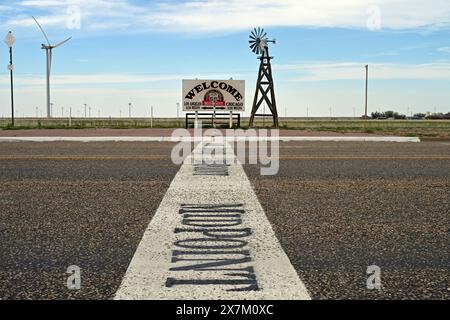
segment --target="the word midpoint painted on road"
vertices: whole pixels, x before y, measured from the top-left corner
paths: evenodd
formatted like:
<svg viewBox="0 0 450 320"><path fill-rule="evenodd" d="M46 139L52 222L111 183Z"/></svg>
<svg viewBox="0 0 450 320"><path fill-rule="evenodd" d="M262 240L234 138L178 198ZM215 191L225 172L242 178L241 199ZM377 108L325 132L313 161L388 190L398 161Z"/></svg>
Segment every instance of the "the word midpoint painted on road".
<svg viewBox="0 0 450 320"><path fill-rule="evenodd" d="M167 277L166 287L172 287L182 285L207 285L230 286L226 291L255 291L259 290L255 272L252 263L251 253L247 247L248 243L246 239L252 235L252 228L244 227L242 217L245 213L244 206L240 204L217 205L213 204L182 204L179 212L181 219L181 226L174 230L175 234L180 235L182 239L175 241L172 257L171 277Z"/></svg>

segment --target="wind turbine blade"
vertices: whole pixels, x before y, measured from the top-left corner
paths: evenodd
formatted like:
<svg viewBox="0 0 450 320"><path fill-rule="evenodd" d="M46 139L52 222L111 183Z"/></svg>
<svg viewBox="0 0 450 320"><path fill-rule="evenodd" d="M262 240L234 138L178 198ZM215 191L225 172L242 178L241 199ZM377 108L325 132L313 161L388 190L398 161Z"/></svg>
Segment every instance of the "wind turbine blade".
<svg viewBox="0 0 450 320"><path fill-rule="evenodd" d="M50 43L48 38L45 32L42 27L33 15L32 17L36 23L43 34L49 46L50 46Z"/></svg>
<svg viewBox="0 0 450 320"><path fill-rule="evenodd" d="M72 39L72 37L69 37L69 38L63 41L62 41L54 46L52 47L54 48L58 47L62 45Z"/></svg>

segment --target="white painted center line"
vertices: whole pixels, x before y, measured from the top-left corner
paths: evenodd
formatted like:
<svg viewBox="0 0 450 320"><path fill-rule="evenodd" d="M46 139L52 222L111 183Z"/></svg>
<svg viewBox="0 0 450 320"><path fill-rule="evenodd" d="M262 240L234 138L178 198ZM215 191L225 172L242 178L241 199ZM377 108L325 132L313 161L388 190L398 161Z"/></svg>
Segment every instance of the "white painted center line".
<svg viewBox="0 0 450 320"><path fill-rule="evenodd" d="M120 136L118 137L0 137L0 142L169 142L190 141L198 141L197 138L175 137L130 137ZM422 141L419 138L415 137L391 137L387 136L373 137L352 137L348 136L342 137L296 137L283 136L279 137L234 137L230 138L230 141L271 141L276 140L284 142L387 142L410 143L417 143ZM200 138L200 140L204 141L205 137Z"/></svg>
<svg viewBox="0 0 450 320"><path fill-rule="evenodd" d="M192 165L192 155L186 159L175 177L147 229L128 268L115 299L160 299L169 300L184 299L188 300L207 299L219 300L276 299L310 299L308 292L279 243L251 185L241 164L232 163L228 165ZM235 154L228 153L233 159ZM196 148L194 153L202 149Z"/></svg>

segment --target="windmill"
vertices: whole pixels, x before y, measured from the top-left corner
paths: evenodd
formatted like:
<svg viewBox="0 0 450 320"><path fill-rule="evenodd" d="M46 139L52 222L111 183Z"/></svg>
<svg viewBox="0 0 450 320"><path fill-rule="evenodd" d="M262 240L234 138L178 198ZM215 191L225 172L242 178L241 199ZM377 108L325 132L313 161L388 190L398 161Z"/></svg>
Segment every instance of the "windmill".
<svg viewBox="0 0 450 320"><path fill-rule="evenodd" d="M52 55L52 50L62 45L71 39L72 37L60 42L55 45L51 45L47 36L45 32L42 27L36 19L35 17L32 17L36 23L43 34L44 37L48 45L44 44L43 43L41 49L46 50L46 81L47 103L47 118L51 118L51 109L50 104L51 106L50 93L50 75L51 71Z"/></svg>
<svg viewBox="0 0 450 320"><path fill-rule="evenodd" d="M267 34L263 29L258 27L253 30L250 35L250 41L249 39L250 48L255 54L260 55L257 59L261 59L257 82L249 126L254 127L254 120L256 116L267 116L264 114L257 114L258 110L265 101L270 110L273 118L273 123L274 127L278 127L278 117L272 73L271 63L270 61L274 58L269 56L269 43L276 44L276 39L268 39Z"/></svg>

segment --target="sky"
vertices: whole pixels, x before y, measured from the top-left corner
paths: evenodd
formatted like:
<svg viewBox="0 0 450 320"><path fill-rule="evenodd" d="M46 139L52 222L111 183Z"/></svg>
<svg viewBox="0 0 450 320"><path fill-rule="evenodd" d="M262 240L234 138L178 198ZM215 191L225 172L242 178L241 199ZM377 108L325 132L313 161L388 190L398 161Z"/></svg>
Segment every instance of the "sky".
<svg viewBox="0 0 450 320"><path fill-rule="evenodd" d="M270 46L278 109L280 116L361 116L364 112L365 65L369 63L369 112L394 110L408 115L419 112L450 112L450 0L341 0L337 1L319 0L153 0L0 0L0 36L3 40L10 30L16 38L13 48L16 116L45 116L45 53L40 44L46 42L31 16L35 16L45 30L52 45L72 36L72 40L53 50L51 90L55 116L67 115L71 108L73 116L84 116L84 103L93 116L109 117L128 116L128 103L132 102L132 116L149 116L152 105L155 117L172 117L177 115L176 103L181 101L181 79L233 79L246 81L246 116L250 113L254 95L259 61L248 45L249 32L255 27L263 27L271 38L277 38L277 43ZM2 41L0 48L0 116L10 116L9 61L8 47Z"/></svg>

